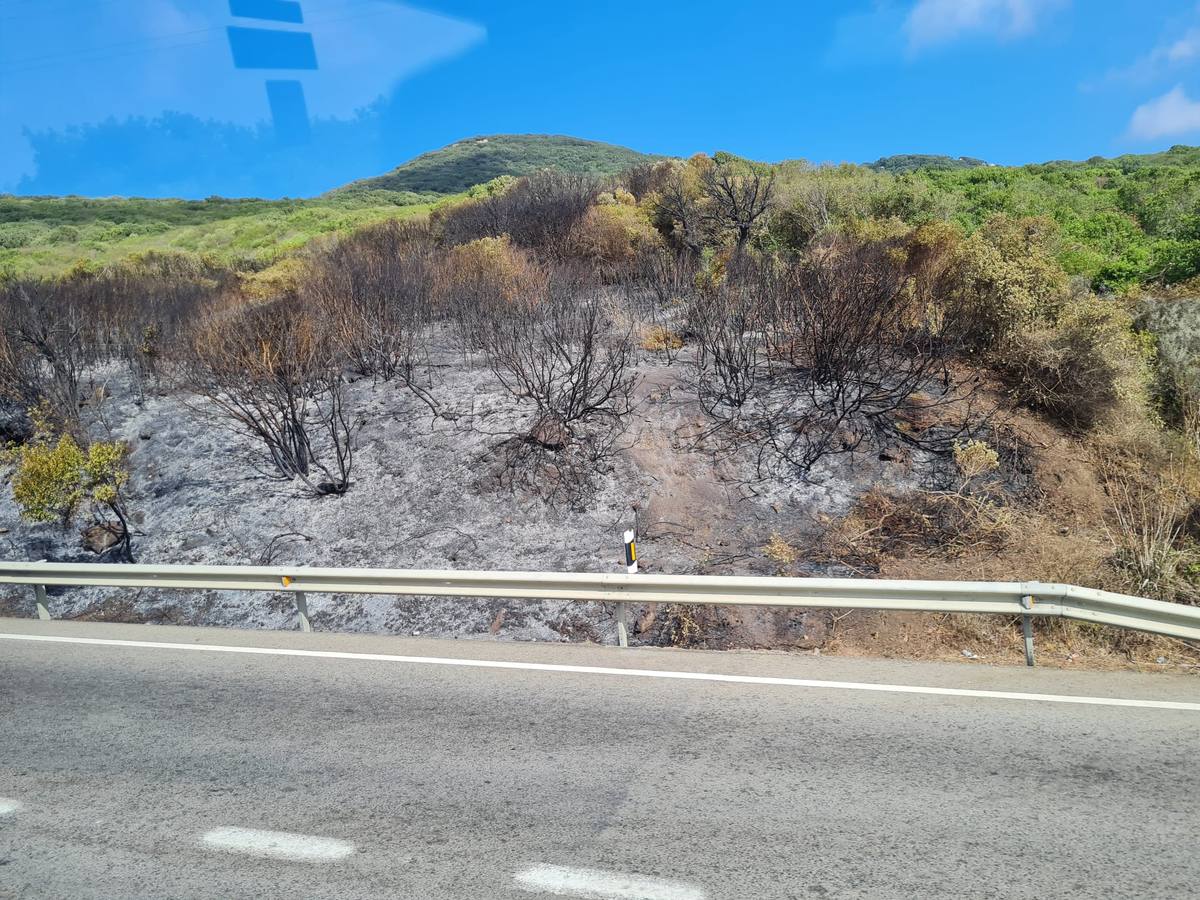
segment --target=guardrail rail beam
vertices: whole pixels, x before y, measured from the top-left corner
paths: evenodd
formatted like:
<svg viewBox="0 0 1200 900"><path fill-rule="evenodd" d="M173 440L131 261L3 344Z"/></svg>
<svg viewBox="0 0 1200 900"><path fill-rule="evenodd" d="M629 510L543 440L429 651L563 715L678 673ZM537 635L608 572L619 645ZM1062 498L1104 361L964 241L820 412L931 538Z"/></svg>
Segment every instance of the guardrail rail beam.
<svg viewBox="0 0 1200 900"><path fill-rule="evenodd" d="M1062 617L1200 642L1200 608L1070 585L1029 582L972 582L741 576L376 569L242 566L0 562L0 584L32 585L38 599L38 617L49 618L46 587L95 587L278 592L281 586L294 596L302 630L311 630L306 600L311 593L569 600L617 605L618 642L627 645L626 611L629 604L680 603L709 605L919 611L924 612L996 614L1022 618L1028 661L1032 664L1032 617Z"/></svg>

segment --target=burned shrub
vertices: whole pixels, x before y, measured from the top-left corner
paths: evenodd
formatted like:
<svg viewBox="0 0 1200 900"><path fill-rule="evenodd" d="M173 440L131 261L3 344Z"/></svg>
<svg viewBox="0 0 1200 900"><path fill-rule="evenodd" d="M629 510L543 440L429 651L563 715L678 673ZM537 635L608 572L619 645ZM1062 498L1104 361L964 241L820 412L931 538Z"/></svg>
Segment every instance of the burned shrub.
<svg viewBox="0 0 1200 900"><path fill-rule="evenodd" d="M517 301L483 321L483 346L494 375L511 394L534 402L539 416L554 420L568 429L580 421L602 419L619 420L631 411L634 380L633 370L635 344L631 327L618 325L612 317L605 292L591 284L577 269L555 268L548 273L543 293Z"/></svg>
<svg viewBox="0 0 1200 900"><path fill-rule="evenodd" d="M93 336L95 323L88 314L80 294L64 281L47 279L14 279L0 283L0 398L27 409L45 403L56 421L74 426L77 422L81 401L81 381L85 367L96 359L98 349Z"/></svg>
<svg viewBox="0 0 1200 900"><path fill-rule="evenodd" d="M767 347L764 339L770 313L771 294L774 290L774 271L766 264L745 267L705 289L696 291L688 309L687 320L689 333L695 335L697 348L694 364L698 397L706 411L719 417L736 414L752 396L766 370Z"/></svg>
<svg viewBox="0 0 1200 900"><path fill-rule="evenodd" d="M518 246L538 251L552 258L563 258L568 255L571 236L576 225L585 217L599 193L599 185L587 176L567 174L556 170L545 170L519 180L507 190L477 199L472 199L439 211L436 222L444 243L452 245L466 243L481 238L507 236Z"/></svg>
<svg viewBox="0 0 1200 900"><path fill-rule="evenodd" d="M300 290L300 299L320 316L322 324L350 366L362 374L388 381L395 379L410 382L422 351L419 339L431 321L435 257L432 237L426 225L392 221L358 231L314 255Z"/></svg>
<svg viewBox="0 0 1200 900"><path fill-rule="evenodd" d="M668 364L673 363L688 339L690 328L688 314L696 294L697 265L692 255L673 252L662 246L639 254L627 278L626 295L629 300L629 308L645 325L644 349L663 353Z"/></svg>
<svg viewBox="0 0 1200 900"><path fill-rule="evenodd" d="M341 364L334 344L322 330L317 319L293 301L284 300L253 307L231 307L212 314L196 328L184 367L186 386L206 400L218 423L256 440L268 472L279 478L300 480L313 494L342 494L349 488L353 461L353 426L345 404Z"/></svg>
<svg viewBox="0 0 1200 900"><path fill-rule="evenodd" d="M774 201L774 175L757 166L739 165L731 163L719 163L702 169L700 180L706 205L705 217L717 232L729 234L734 242L735 252L741 254L751 237L763 223Z"/></svg>
<svg viewBox="0 0 1200 900"><path fill-rule="evenodd" d="M228 271L174 255L152 254L98 273L79 287L87 294L87 306L94 318L97 338L104 357L121 361L129 371L135 393L140 400L161 379L164 362L177 354L190 326L209 304L215 302L224 287L232 278Z"/></svg>
<svg viewBox="0 0 1200 900"><path fill-rule="evenodd" d="M633 325L620 323L612 316L610 291L597 286L578 269L560 266L547 269L540 291L503 304L490 304L469 321L495 377L509 393L534 409L528 429L513 436L502 446L504 481L523 471L541 482L539 492L557 496L578 492L612 457L632 409L635 381L636 343Z"/></svg>
<svg viewBox="0 0 1200 900"><path fill-rule="evenodd" d="M0 284L0 400L24 409L45 403L56 421L80 432L79 417L84 400L82 386L87 369L115 359L127 364L136 394L142 397L148 384L157 377L161 359L169 353L189 322L216 292L224 273L169 256L151 255L98 271L81 270L56 279L13 279Z"/></svg>
<svg viewBox="0 0 1200 900"><path fill-rule="evenodd" d="M954 438L964 434L972 417L969 402L973 381L959 375L952 361L960 345L959 323L952 314L924 302L912 288L900 250L886 242L836 241L783 263L769 259L730 267L721 282L693 306L698 343L696 386L706 410L722 424L727 448L748 443L756 447L759 476L780 464L805 477L817 461L832 453L854 451L869 438L877 445L903 443L948 451Z"/></svg>

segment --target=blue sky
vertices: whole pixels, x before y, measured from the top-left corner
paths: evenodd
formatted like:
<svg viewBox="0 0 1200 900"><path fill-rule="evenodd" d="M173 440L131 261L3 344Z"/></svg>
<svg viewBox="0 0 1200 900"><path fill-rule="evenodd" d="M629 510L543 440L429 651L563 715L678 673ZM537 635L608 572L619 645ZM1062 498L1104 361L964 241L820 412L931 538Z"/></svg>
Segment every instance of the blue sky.
<svg viewBox="0 0 1200 900"><path fill-rule="evenodd" d="M28 193L305 196L391 168L416 154L465 137L500 132L573 134L671 155L726 150L761 159L805 158L814 162L865 161L905 151L967 155L1007 164L1156 150L1178 143L1200 143L1200 3L1190 0L852 0L840 3L617 0L588 3L540 0L430 0L419 5L380 0L0 0L0 190Z"/></svg>

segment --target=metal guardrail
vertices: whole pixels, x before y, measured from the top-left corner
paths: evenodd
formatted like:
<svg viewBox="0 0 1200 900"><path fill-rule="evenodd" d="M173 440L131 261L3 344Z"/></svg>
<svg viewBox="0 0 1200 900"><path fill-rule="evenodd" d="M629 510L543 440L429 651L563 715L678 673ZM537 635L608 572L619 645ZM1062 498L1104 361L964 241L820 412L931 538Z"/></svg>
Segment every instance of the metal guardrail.
<svg viewBox="0 0 1200 900"><path fill-rule="evenodd" d="M39 616L51 618L46 588L56 586L248 591L292 594L303 631L311 630L307 607L307 593L330 593L575 600L617 604L620 641L624 646L626 603L678 603L735 606L798 607L999 614L1023 618L1027 663L1033 665L1032 618L1059 617L1200 641L1200 608L1069 585L1031 582L974 582L643 574L617 574L286 567L0 562L0 584L32 585Z"/></svg>

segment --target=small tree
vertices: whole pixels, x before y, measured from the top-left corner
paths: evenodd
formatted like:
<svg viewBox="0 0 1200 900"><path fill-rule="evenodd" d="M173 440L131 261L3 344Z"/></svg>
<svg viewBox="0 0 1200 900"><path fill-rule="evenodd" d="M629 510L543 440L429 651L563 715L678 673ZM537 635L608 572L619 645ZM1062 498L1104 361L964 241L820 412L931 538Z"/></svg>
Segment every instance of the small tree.
<svg viewBox="0 0 1200 900"><path fill-rule="evenodd" d="M733 235L736 254L740 254L772 206L774 195L774 175L752 166L725 162L704 169L701 174L702 190L709 204L705 216L716 231Z"/></svg>
<svg viewBox="0 0 1200 900"><path fill-rule="evenodd" d="M36 428L34 438L25 444L11 448L4 454L5 460L16 467L12 483L14 498L21 510L22 517L33 523L60 523L65 530L84 507L89 507L94 521L106 521L106 512L115 516L120 524L120 545L125 561L133 562L131 537L123 490L130 479L126 465L129 448L121 442L95 442L84 448L69 434L61 434L56 440L49 425L48 409L44 406L31 412Z"/></svg>

